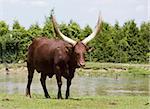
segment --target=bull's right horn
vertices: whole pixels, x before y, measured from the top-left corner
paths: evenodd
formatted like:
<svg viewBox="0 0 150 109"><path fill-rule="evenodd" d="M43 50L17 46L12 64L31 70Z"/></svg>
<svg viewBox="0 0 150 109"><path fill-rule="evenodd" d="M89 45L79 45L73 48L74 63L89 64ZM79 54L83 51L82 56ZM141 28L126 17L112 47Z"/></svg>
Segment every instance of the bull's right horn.
<svg viewBox="0 0 150 109"><path fill-rule="evenodd" d="M70 43L74 45L77 43L77 42L66 36L62 33L61 32L58 27L54 16L52 14L51 17L54 28L58 35L62 37L64 41L65 39L65 41Z"/></svg>
<svg viewBox="0 0 150 109"><path fill-rule="evenodd" d="M83 40L82 39L82 43L86 44L85 45L97 35L101 29L101 25L102 21L101 15L99 15L98 21L94 31L87 37Z"/></svg>

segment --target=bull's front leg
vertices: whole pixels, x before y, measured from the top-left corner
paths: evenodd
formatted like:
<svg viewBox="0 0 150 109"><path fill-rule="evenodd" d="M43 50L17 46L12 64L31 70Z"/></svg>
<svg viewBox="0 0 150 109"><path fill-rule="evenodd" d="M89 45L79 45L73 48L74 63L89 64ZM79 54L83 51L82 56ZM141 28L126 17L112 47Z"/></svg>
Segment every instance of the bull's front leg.
<svg viewBox="0 0 150 109"><path fill-rule="evenodd" d="M70 89L71 83L71 79L67 79L67 85L66 94L66 98L67 100L70 95Z"/></svg>
<svg viewBox="0 0 150 109"><path fill-rule="evenodd" d="M67 100L70 95L70 90L71 82L74 76L75 69L72 69L72 66L70 70L69 68L69 75L67 77L67 85L66 94L66 98Z"/></svg>
<svg viewBox="0 0 150 109"><path fill-rule="evenodd" d="M62 84L61 75L60 74L56 74L57 83L58 87L58 91L57 98L60 99L64 99L62 98L61 89Z"/></svg>

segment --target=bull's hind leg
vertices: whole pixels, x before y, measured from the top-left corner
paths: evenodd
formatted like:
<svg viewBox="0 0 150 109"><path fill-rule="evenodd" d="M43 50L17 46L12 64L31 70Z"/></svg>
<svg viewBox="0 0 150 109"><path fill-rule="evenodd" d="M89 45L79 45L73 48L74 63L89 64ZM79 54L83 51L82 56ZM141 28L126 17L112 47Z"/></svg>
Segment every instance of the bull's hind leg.
<svg viewBox="0 0 150 109"><path fill-rule="evenodd" d="M26 96L30 95L29 96L31 99L30 87L31 85L34 72L34 68L30 66L28 65L30 64L27 64L28 74L28 81L26 89Z"/></svg>
<svg viewBox="0 0 150 109"><path fill-rule="evenodd" d="M46 98L50 98L50 97L47 90L46 85L46 79L47 75L41 72L41 78L40 79L44 92Z"/></svg>

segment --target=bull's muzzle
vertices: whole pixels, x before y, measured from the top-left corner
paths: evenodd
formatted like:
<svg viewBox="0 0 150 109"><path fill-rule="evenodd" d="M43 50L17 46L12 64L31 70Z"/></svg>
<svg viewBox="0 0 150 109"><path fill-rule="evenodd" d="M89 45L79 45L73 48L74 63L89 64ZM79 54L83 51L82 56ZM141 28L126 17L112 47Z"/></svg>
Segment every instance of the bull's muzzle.
<svg viewBox="0 0 150 109"><path fill-rule="evenodd" d="M78 66L83 68L84 66L85 68L85 62L81 62L77 64L79 65Z"/></svg>

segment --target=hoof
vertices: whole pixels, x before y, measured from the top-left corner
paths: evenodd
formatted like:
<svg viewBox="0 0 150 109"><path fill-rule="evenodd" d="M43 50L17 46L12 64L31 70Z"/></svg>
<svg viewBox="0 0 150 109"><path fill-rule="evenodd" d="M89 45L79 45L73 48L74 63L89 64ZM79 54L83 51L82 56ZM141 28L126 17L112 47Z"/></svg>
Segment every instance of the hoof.
<svg viewBox="0 0 150 109"><path fill-rule="evenodd" d="M58 97L58 99L63 99L63 97Z"/></svg>
<svg viewBox="0 0 150 109"><path fill-rule="evenodd" d="M31 99L31 95L27 89L26 94L27 97L28 95Z"/></svg>
<svg viewBox="0 0 150 109"><path fill-rule="evenodd" d="M45 95L46 98L52 98L48 95Z"/></svg>
<svg viewBox="0 0 150 109"><path fill-rule="evenodd" d="M66 99L70 98L68 97L64 98Z"/></svg>

